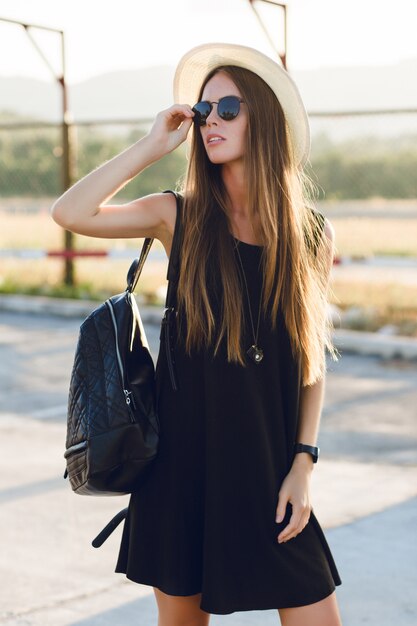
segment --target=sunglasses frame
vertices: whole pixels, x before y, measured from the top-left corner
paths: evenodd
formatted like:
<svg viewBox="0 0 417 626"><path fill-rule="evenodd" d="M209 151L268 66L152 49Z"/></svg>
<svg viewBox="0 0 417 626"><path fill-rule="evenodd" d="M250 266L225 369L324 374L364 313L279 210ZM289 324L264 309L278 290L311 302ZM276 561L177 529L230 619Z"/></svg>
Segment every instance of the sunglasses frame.
<svg viewBox="0 0 417 626"><path fill-rule="evenodd" d="M235 95L230 95L228 96L224 96L219 99L219 101L212 101L202 100L195 104L192 109L196 114L193 120L196 125L201 126L206 125L206 121L213 109L213 105L217 103L217 113L222 120L227 121L232 121L237 118L240 112L240 104L244 102L244 100ZM238 109L236 115L230 119L228 119L222 116L221 112L219 112L219 106L224 99L235 98L238 104ZM203 103L207 103L210 107L210 109L202 122L201 120L202 114L194 108L198 105Z"/></svg>

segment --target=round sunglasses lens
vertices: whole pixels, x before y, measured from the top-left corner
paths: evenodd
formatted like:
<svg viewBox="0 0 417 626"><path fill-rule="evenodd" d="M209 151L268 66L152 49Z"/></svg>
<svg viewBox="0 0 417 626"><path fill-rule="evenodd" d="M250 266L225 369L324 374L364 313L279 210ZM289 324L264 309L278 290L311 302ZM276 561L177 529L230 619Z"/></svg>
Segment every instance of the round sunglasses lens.
<svg viewBox="0 0 417 626"><path fill-rule="evenodd" d="M192 109L196 114L194 117L194 122L200 125L205 124L207 118L211 110L211 106L209 102L202 101L196 104Z"/></svg>
<svg viewBox="0 0 417 626"><path fill-rule="evenodd" d="M228 121L232 120L236 118L240 110L240 103L239 99L235 96L226 96L219 101L217 112L220 117L225 120Z"/></svg>

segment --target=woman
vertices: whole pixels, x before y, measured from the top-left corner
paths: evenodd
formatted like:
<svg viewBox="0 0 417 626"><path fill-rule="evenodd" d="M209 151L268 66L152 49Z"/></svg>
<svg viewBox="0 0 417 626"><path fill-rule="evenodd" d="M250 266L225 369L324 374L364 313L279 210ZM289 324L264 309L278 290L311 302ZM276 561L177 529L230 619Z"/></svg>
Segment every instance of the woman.
<svg viewBox="0 0 417 626"><path fill-rule="evenodd" d="M174 105L159 113L148 135L82 179L58 199L51 210L54 220L71 231L97 237L153 237L161 240L169 257L177 213L176 199L172 193L156 193L119 206L106 202L134 176L191 137L189 160L180 206L182 237L175 353L179 390L172 390L164 349L159 352L157 366L157 394L161 434L158 455L148 479L130 499L116 570L137 582L153 586L159 611L159 626L207 625L212 614L277 608L283 626L337 626L341 624L334 588L342 583L328 545L311 505L310 479L319 451L316 445L324 387L326 346L334 356L326 314L326 292L333 255L333 229L308 201L308 177L302 172L309 153L309 122L297 88L286 72L268 57L248 47L225 44L206 44L187 52L178 65L174 81Z"/></svg>

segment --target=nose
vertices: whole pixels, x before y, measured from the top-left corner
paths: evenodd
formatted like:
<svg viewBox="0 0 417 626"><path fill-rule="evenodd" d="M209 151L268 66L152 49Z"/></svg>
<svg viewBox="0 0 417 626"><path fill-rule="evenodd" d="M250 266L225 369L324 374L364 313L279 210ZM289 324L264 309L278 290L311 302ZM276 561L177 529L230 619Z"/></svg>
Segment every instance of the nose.
<svg viewBox="0 0 417 626"><path fill-rule="evenodd" d="M217 121L219 118L217 114L217 103L213 103L215 104L212 104L212 109L206 119L206 124L218 123L217 122Z"/></svg>

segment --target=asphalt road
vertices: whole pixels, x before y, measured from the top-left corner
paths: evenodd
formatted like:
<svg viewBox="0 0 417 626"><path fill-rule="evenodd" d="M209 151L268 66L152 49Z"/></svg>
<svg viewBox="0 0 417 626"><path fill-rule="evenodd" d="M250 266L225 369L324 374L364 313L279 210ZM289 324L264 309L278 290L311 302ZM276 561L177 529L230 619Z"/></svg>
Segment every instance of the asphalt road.
<svg viewBox="0 0 417 626"><path fill-rule="evenodd" d="M135 623L148 626L156 624L156 608L151 588L129 582L113 573L121 529L97 552L90 547L90 541L112 515L126 504L126 498L81 498L73 494L62 478L67 390L80 320L52 316L1 312L0 317L0 501L2 508L0 519L0 624L56 626L67 625L105 626ZM342 586L336 588L344 626L399 624L409 626L417 624L417 605L415 594L417 551L415 531L417 514L417 363L403 361L384 361L378 358L342 354L339 363L329 363L326 396L319 434L321 457L312 477L314 510L324 529L342 578ZM211 625L279 624L276 611L253 612L211 617ZM147 336L155 360L159 342L159 327L146 325Z"/></svg>

